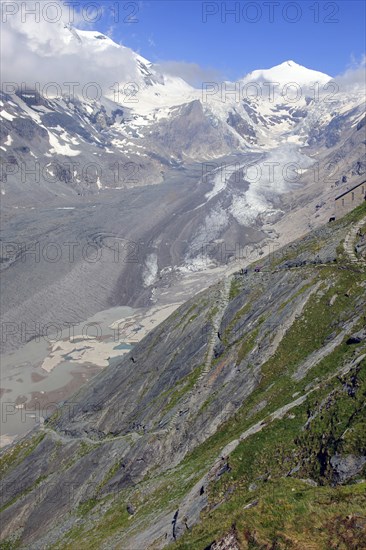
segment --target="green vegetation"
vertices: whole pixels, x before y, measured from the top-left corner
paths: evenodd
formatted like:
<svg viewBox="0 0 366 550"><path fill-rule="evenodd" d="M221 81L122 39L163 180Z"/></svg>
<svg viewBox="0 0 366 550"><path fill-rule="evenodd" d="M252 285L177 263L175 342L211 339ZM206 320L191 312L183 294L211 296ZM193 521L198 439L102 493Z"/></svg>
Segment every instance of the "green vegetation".
<svg viewBox="0 0 366 550"><path fill-rule="evenodd" d="M82 516L87 516L92 509L98 504L98 500L95 498L91 498L81 503L78 507L78 514Z"/></svg>
<svg viewBox="0 0 366 550"><path fill-rule="evenodd" d="M313 282L308 282L310 283L305 283L297 292L288 298L285 302L281 304L280 309L281 310L285 308L289 303L293 302L296 298L300 296L307 290L313 286Z"/></svg>
<svg viewBox="0 0 366 550"><path fill-rule="evenodd" d="M304 481L283 478L262 484L260 489L249 494L238 493L228 502L221 505L220 509L204 515L199 526L193 528L190 533L167 548L180 550L203 549L215 540L218 540L234 528L240 548L264 550L276 549L283 550L291 548L298 550L329 550L333 549L356 550L364 548L366 543L365 530L365 497L366 483L350 487L325 488L311 487ZM254 507L246 509L243 508L252 502Z"/></svg>
<svg viewBox="0 0 366 550"><path fill-rule="evenodd" d="M230 336L236 324L250 311L252 306L251 302L248 301L243 307L239 309L239 311L235 314L233 318L224 330L223 339L224 343L227 344Z"/></svg>
<svg viewBox="0 0 366 550"><path fill-rule="evenodd" d="M28 494L33 490L39 486L47 477L48 476L39 476L34 483L22 491L18 493L16 497L15 497L0 508L0 513L9 507L18 500L25 497Z"/></svg>
<svg viewBox="0 0 366 550"><path fill-rule="evenodd" d="M231 470L209 486L209 507L202 514L200 523L187 532L173 547L178 549L203 548L228 533L235 531L240 548L283 549L357 549L366 546L366 482L355 485L332 487L334 472L330 465L330 459L333 454L361 456L366 454L366 438L364 430L366 359L344 376L334 376L335 367L340 367L353 357L359 345L349 346L343 342L321 360L298 383L291 377L297 366L313 352L320 349L339 332L339 326L351 316L365 291L359 282L366 279L359 271L339 270L336 265L321 269L313 283L321 282L321 288L308 301L301 315L283 336L276 352L262 368L261 382L231 421L222 426L206 443L195 450L186 460L217 455L222 447L261 419L266 419L271 412L292 401L296 395L302 395L309 383L313 385L313 392L303 404L295 408L282 419L266 425L263 430L242 442L230 456L229 462ZM248 413L265 398L267 405L253 417ZM251 342L247 339L242 345L242 354L247 355ZM286 302L289 303L311 285L306 284ZM321 485L314 487L302 478L310 478ZM307 429L303 430L309 419L309 414L314 416ZM245 504L254 503L253 507L244 510ZM363 324L361 320L353 329L358 330ZM335 294L337 299L329 306L330 300ZM323 380L314 386L314 380Z"/></svg>
<svg viewBox="0 0 366 550"><path fill-rule="evenodd" d="M243 342L238 351L237 361L237 365L239 365L243 360L255 346L259 330L259 328L258 328L254 330L250 333L250 334L246 336Z"/></svg>
<svg viewBox="0 0 366 550"><path fill-rule="evenodd" d="M121 467L121 462L119 461L117 461L110 469L101 483L100 483L98 487L98 491L100 491L108 482L108 481L112 479Z"/></svg>
<svg viewBox="0 0 366 550"><path fill-rule="evenodd" d="M322 348L327 340L334 337L339 331L340 323L348 318L353 313L356 300L362 295L363 290L359 283L359 274L347 270L341 271L333 267L322 269L317 280L321 282L332 280L333 284L329 289L326 284L321 287L321 291L314 294L310 297L300 317L296 319L284 336L280 345L271 359L262 369L263 376L268 379L272 378L275 371L282 375L293 372L297 366L313 352ZM339 295L333 306L329 307L330 300L335 294Z"/></svg>
<svg viewBox="0 0 366 550"><path fill-rule="evenodd" d="M81 441L80 445L78 449L77 454L78 458L81 458L90 452L94 449L95 449L95 445L90 443L84 442L86 441Z"/></svg>
<svg viewBox="0 0 366 550"><path fill-rule="evenodd" d="M187 318L189 318L191 314L197 310L197 304L193 304L185 313L179 320L179 326L181 326L185 327L186 325ZM197 317L197 314L196 315Z"/></svg>
<svg viewBox="0 0 366 550"><path fill-rule="evenodd" d="M19 548L20 546L20 542L19 538L17 539L14 538L13 540L5 540L0 542L0 550L15 550Z"/></svg>
<svg viewBox="0 0 366 550"><path fill-rule="evenodd" d="M194 370L181 380L174 389L167 390L165 393L160 396L168 396L168 400L162 410L162 415L166 414L170 410L174 408L181 398L191 390L194 386L202 370L202 366L198 366Z"/></svg>
<svg viewBox="0 0 366 550"><path fill-rule="evenodd" d="M309 401L295 408L282 419L268 425L260 432L251 436L241 443L229 457L230 471L209 485L209 507L202 513L201 522L184 535L173 547L180 550L192 548L204 548L230 531L234 524L240 548L317 548L327 550L331 548L361 548L365 540L366 482L348 486L331 487L332 478L319 471L319 440L330 453L341 452L365 453L365 435L359 426L364 413L366 363L362 369L356 369L340 379L335 378L332 386L320 388L320 394L327 393L324 407L310 424L307 431L301 430L309 418L309 409L317 410L319 395L314 393ZM344 542L345 546L332 546L332 542L340 543L339 535L349 523L349 518L354 516L364 520L362 529L354 531ZM344 391L344 385L357 388L354 399ZM347 425L350 433L351 447L342 437ZM321 486L306 481L310 474ZM255 503L253 507L245 509L246 504ZM346 541L353 545L347 547Z"/></svg>
<svg viewBox="0 0 366 550"><path fill-rule="evenodd" d="M184 331L186 327L187 327L189 323L194 321L198 316L198 314L195 314L191 316L186 322L183 326L182 329L182 331Z"/></svg>
<svg viewBox="0 0 366 550"><path fill-rule="evenodd" d="M237 296L239 295L242 289L242 282L238 279L233 279L231 282L230 292L229 295L229 299L232 300Z"/></svg>
<svg viewBox="0 0 366 550"><path fill-rule="evenodd" d="M366 403L365 399L366 393L366 369L358 366L348 374L337 378L338 383L327 397L324 402L318 405L314 397L309 400L308 410L310 429L301 432L295 441L296 445L301 448L302 472L322 485L336 481L330 463L331 457L335 455L348 456L346 455L366 456L366 438L365 421Z"/></svg>
<svg viewBox="0 0 366 550"><path fill-rule="evenodd" d="M53 548L61 548L64 550L73 550L76 548L86 548L93 550L99 549L103 541L124 529L128 526L129 515L126 508L126 501L121 499L114 503L113 508L109 509L103 516L103 521L96 527L91 527L87 528L83 523L72 528L62 540L61 542L54 545ZM96 506L102 502L92 498L79 505L78 514L84 518L90 513L94 513Z"/></svg>
<svg viewBox="0 0 366 550"><path fill-rule="evenodd" d="M36 435L30 439L26 439L21 441L17 444L11 447L3 453L0 457L0 475L4 475L10 469L14 467L25 459L39 444L45 437L45 433L41 433Z"/></svg>
<svg viewBox="0 0 366 550"><path fill-rule="evenodd" d="M208 320L212 323L215 317L218 313L219 312L219 308L216 306L214 306L209 312L208 316Z"/></svg>

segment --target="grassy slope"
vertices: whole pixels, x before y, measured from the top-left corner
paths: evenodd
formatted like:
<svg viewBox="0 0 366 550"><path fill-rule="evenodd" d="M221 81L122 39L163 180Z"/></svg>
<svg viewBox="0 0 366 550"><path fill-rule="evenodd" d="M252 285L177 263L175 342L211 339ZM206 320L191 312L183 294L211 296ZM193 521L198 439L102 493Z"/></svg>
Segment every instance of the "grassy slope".
<svg viewBox="0 0 366 550"><path fill-rule="evenodd" d="M325 281L332 278L335 285L322 296L310 299L302 315L286 334L275 354L262 369L263 377L260 385L247 401L234 419L216 433L206 447L206 454L210 445L219 450L223 443L236 436L275 409L293 400L293 395L300 392L316 378L321 381L318 387L302 405L295 408L282 419L269 424L267 428L243 441L229 457L230 471L211 483L209 490L210 505L202 514L200 523L187 532L173 547L180 550L195 548L203 549L229 532L234 533L240 548L277 549L357 549L366 547L366 484L361 477L354 479L353 484L335 486L329 461L332 454L366 454L365 406L366 386L366 359L344 376L332 376L333 371L355 355L356 347L343 343L308 373L302 382L295 383L290 376L299 362L315 349L319 348L329 332L352 306L351 302L365 292L358 284L365 276L349 270L339 271L339 265L347 262L339 248L339 264L322 270L318 277ZM260 413L248 419L248 413L264 399L269 403ZM346 217L351 220L364 216L364 205ZM340 296L335 310L328 307L330 297L336 293ZM317 414L307 430L302 429L310 416ZM198 448L194 454L204 453L203 448ZM308 479L315 481L317 487L309 483ZM255 506L245 508L249 503Z"/></svg>

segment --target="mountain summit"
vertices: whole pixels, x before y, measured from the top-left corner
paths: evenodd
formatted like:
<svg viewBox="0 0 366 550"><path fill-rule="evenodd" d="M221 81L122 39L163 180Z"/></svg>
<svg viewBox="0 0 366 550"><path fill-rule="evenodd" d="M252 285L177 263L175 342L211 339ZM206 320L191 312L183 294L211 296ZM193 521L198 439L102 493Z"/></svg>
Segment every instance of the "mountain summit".
<svg viewBox="0 0 366 550"><path fill-rule="evenodd" d="M261 69L253 71L243 78L243 82L256 81L260 81L277 82L282 85L293 82L300 85L310 85L316 82L323 85L330 81L332 77L324 73L310 69L298 64L291 59L280 64L268 69Z"/></svg>

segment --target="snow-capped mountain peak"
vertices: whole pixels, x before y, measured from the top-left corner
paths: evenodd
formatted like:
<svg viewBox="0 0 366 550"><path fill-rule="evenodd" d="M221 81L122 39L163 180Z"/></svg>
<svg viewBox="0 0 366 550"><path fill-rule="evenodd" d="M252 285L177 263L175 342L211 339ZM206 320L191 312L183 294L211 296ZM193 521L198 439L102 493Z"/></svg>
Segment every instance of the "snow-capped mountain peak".
<svg viewBox="0 0 366 550"><path fill-rule="evenodd" d="M65 25L64 41L73 48L74 55L78 55L78 48L80 51L80 55L92 60L98 59L98 65L107 69L111 69L113 76L108 86L104 87L105 97L117 103L125 104L126 108L131 107L140 114L151 113L155 108L168 107L184 103L189 100L193 89L188 83L178 77L162 74L158 72L150 61L131 49L115 42L109 37L100 32L80 30L69 25Z"/></svg>
<svg viewBox="0 0 366 550"><path fill-rule="evenodd" d="M332 77L324 73L310 69L298 64L292 60L288 60L269 69L261 69L251 72L242 79L245 83L248 82L257 81L276 82L282 85L292 82L294 82L300 85L310 85L316 82L320 84L325 84L330 81Z"/></svg>
<svg viewBox="0 0 366 550"><path fill-rule="evenodd" d="M80 43L99 50L104 50L109 47L118 47L118 44L113 41L112 39L100 32L83 30L76 29L69 24L64 26L71 34L71 40L75 39L76 41Z"/></svg>

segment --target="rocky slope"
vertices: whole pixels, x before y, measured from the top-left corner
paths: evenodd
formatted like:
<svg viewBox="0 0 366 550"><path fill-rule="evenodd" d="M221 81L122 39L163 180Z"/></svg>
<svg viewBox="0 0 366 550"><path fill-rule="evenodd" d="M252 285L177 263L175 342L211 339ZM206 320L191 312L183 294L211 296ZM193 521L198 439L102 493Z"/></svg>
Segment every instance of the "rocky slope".
<svg viewBox="0 0 366 550"><path fill-rule="evenodd" d="M359 548L365 545L365 482L366 446L364 424L366 351L365 315L366 295L365 249L366 208L364 204L343 219L320 228L253 265L245 272L231 275L186 303L134 348L122 361L117 360L64 404L41 427L1 454L3 492L2 513L3 548L159 548L173 544L175 548L305 548Z"/></svg>

